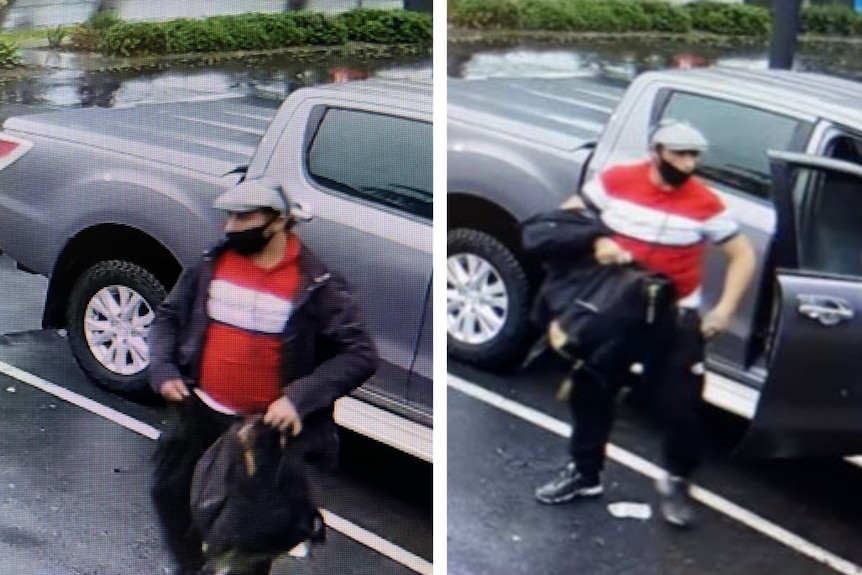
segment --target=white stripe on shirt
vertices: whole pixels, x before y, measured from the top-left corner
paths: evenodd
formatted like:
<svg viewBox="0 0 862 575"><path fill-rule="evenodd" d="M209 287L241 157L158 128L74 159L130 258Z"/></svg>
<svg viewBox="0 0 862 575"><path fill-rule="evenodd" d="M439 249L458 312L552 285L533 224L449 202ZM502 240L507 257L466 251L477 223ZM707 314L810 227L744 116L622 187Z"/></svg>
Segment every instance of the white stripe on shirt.
<svg viewBox="0 0 862 575"><path fill-rule="evenodd" d="M254 332L273 334L281 333L292 314L293 308L292 302L267 293L236 285L221 279L216 279L210 284L207 308L209 317L214 320L227 325Z"/></svg>
<svg viewBox="0 0 862 575"><path fill-rule="evenodd" d="M740 228L727 209L712 217L702 221L614 197L608 194L600 178L594 178L585 185L581 192L600 210L603 222L614 232L646 242L675 246L686 246L693 245L705 240L715 243L719 243L737 234Z"/></svg>

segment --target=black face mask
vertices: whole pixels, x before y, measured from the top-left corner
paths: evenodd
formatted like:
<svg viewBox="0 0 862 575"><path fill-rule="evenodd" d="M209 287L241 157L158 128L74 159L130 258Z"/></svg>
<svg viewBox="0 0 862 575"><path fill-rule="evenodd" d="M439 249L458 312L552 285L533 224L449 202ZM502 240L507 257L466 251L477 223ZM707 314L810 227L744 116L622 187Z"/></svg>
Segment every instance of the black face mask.
<svg viewBox="0 0 862 575"><path fill-rule="evenodd" d="M226 244L229 249L239 254L248 256L261 252L266 246L272 238L274 234L265 235L265 230L275 219L275 218L260 226L241 231L226 233Z"/></svg>
<svg viewBox="0 0 862 575"><path fill-rule="evenodd" d="M663 181L671 187L678 187L683 185L692 175L692 173L680 170L667 161L663 158L659 157L658 171Z"/></svg>

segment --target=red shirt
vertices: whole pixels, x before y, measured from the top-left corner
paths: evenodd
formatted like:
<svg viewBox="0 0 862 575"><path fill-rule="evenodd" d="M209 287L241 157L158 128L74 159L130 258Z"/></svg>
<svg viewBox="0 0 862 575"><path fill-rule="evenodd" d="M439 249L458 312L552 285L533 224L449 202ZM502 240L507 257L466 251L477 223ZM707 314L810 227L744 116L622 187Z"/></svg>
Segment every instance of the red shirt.
<svg viewBox="0 0 862 575"><path fill-rule="evenodd" d="M650 162L610 168L584 186L584 194L601 209L603 222L615 233L614 240L624 249L630 252L635 260L649 269L666 275L674 282L681 305L696 308L699 304L703 270L702 261L707 241L720 244L738 233L738 225L729 215L721 199L711 190L696 178L691 178L678 188L667 190L653 184L649 176Z"/></svg>
<svg viewBox="0 0 862 575"><path fill-rule="evenodd" d="M290 235L285 256L275 267L268 269L260 268L248 258L230 251L225 252L215 264L214 276L209 288L207 311L210 320L203 352L200 382L201 389L222 405L243 414L262 413L281 393L281 334L293 311L293 299L299 285L300 277L298 263L299 241Z"/></svg>

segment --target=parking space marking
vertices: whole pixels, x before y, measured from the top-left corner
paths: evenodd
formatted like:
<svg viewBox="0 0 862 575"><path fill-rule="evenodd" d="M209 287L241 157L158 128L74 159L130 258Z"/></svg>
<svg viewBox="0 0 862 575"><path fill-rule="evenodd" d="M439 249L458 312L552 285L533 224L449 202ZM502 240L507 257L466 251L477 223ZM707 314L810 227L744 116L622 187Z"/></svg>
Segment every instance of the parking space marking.
<svg viewBox="0 0 862 575"><path fill-rule="evenodd" d="M102 417L153 440L157 439L160 433L157 429L149 425L120 412L30 373L4 362L0 361L0 372L10 377Z"/></svg>
<svg viewBox="0 0 862 575"><path fill-rule="evenodd" d="M715 493L693 484L691 494L693 498L703 504L796 551L845 575L862 575L862 567L847 560L746 509ZM571 426L542 412L509 399L451 374L447 374L447 385L454 390L567 439L571 431ZM608 457L625 466L654 480L665 472L661 467L633 453L613 444L609 444L607 450Z"/></svg>
<svg viewBox="0 0 862 575"><path fill-rule="evenodd" d="M156 428L86 397L66 389L56 384L0 360L0 372L20 382L31 386L146 437L152 440L158 439L160 432ZM327 526L421 575L432 575L433 564L369 531L327 510L321 509Z"/></svg>
<svg viewBox="0 0 862 575"><path fill-rule="evenodd" d="M322 514L327 525L343 534L412 570L423 575L432 575L433 565L420 557L403 549L384 539L378 535L348 521L326 510L322 510Z"/></svg>

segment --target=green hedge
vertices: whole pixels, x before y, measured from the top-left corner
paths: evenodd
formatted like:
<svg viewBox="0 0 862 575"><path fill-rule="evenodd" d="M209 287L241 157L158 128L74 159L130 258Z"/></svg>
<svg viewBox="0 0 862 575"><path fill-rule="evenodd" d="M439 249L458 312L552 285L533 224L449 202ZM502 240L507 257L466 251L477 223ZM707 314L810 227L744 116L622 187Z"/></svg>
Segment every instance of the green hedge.
<svg viewBox="0 0 862 575"><path fill-rule="evenodd" d="M94 49L109 55L127 56L218 52L248 50L267 50L295 46L339 46L351 41L384 44L421 44L431 46L432 26L431 15L397 10L357 10L334 16L308 12L293 12L277 14L247 14L236 16L218 16L200 20L182 19L164 22L150 22L132 23L115 21L99 28L92 25L81 26L73 32L71 38L73 46L83 50Z"/></svg>
<svg viewBox="0 0 862 575"><path fill-rule="evenodd" d="M433 40L433 28L431 14L397 10L370 10L357 10L343 14L339 19L346 26L348 37L350 41L384 44L391 44L404 43L406 38L410 43L425 44L431 44Z"/></svg>
<svg viewBox="0 0 862 575"><path fill-rule="evenodd" d="M766 37L770 30L771 12L767 8L753 5L704 1L698 1L683 5L675 5L662 0L453 0L449 18L452 23L461 27L475 29L540 31L603 32L619 33L635 32L687 33L693 31L729 36L743 36ZM849 9L838 6L810 6L802 8L802 32L806 34L839 36L862 35L862 16Z"/></svg>
<svg viewBox="0 0 862 575"><path fill-rule="evenodd" d="M848 36L862 34L862 17L853 11L837 6L830 6L811 6L802 11L801 18L801 33L839 36Z"/></svg>
<svg viewBox="0 0 862 575"><path fill-rule="evenodd" d="M14 42L12 42L0 39L0 67L7 68L14 67L20 63L20 57L17 46Z"/></svg>
<svg viewBox="0 0 862 575"><path fill-rule="evenodd" d="M708 2L695 2L684 6L690 13L693 25L693 29L704 32L730 36L764 36L769 34L770 26L770 14L767 9L757 6L741 4L728 4Z"/></svg>

